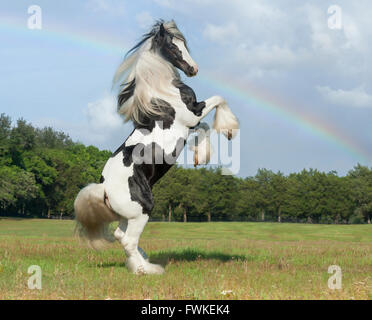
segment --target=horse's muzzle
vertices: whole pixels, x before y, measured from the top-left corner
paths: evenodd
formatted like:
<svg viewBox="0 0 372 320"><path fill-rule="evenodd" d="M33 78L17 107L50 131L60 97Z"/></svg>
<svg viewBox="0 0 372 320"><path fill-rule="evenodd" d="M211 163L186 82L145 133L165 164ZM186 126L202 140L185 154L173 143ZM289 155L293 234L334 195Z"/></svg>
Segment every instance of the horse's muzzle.
<svg viewBox="0 0 372 320"><path fill-rule="evenodd" d="M196 76L198 72L198 67L196 66L194 67L193 68L193 76Z"/></svg>
<svg viewBox="0 0 372 320"><path fill-rule="evenodd" d="M198 67L196 66L194 67L188 66L186 72L185 70L185 74L189 77L196 76L198 72Z"/></svg>

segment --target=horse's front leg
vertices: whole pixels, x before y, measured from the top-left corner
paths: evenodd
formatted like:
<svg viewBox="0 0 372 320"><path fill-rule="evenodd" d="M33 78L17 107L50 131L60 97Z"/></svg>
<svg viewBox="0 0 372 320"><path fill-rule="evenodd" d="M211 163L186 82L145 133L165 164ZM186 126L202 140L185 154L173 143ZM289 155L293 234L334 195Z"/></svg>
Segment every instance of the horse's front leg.
<svg viewBox="0 0 372 320"><path fill-rule="evenodd" d="M119 224L114 233L115 238L121 243L122 240L125 235L125 233L127 229L128 224L128 220L122 217L119 223ZM149 260L147 255L146 254L143 249L138 246L138 250L144 259L147 261Z"/></svg>
<svg viewBox="0 0 372 320"><path fill-rule="evenodd" d="M213 96L201 102L199 102L199 104L203 103L205 105L203 109L202 108L202 113L200 116L200 120L201 120L206 116L215 108L222 104L226 103L225 99L219 96Z"/></svg>
<svg viewBox="0 0 372 320"><path fill-rule="evenodd" d="M127 256L127 265L130 271L136 274L160 274L164 273L164 269L159 265L149 263L147 257L142 249L138 247L139 239L148 220L149 216L146 214L142 214L134 218L128 220L127 226L123 236L120 241L124 248L125 252Z"/></svg>
<svg viewBox="0 0 372 320"><path fill-rule="evenodd" d="M204 101L205 105L203 109L199 120L203 119L209 112L216 108L216 111L214 119L213 128L218 132L222 132L229 140L233 138L236 134L239 127L239 123L236 117L232 112L228 106L226 100L219 96L212 96Z"/></svg>
<svg viewBox="0 0 372 320"><path fill-rule="evenodd" d="M225 99L219 96L212 96L206 100L197 104L197 107L202 107L200 116L198 118L199 122L216 107L216 111L214 119L213 127L217 132L221 132L230 140L235 136L239 127L239 122L226 103ZM197 127L198 133L198 142L191 145L190 148L194 153L194 166L201 164L205 164L209 163L212 151L210 143L210 138L209 127L206 128L200 125Z"/></svg>

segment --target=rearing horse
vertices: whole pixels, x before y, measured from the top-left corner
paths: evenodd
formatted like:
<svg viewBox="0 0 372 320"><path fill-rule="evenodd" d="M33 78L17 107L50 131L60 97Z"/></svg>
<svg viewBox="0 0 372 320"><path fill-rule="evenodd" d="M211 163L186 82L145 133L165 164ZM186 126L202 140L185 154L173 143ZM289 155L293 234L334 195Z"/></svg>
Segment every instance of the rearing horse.
<svg viewBox="0 0 372 320"><path fill-rule="evenodd" d="M127 258L127 267L136 274L160 274L165 271L160 265L150 264L142 249L138 247L139 240L154 205L152 187L172 166L181 152L190 133L190 128L195 128L212 109L216 108L213 128L231 139L235 130L239 127L238 122L224 99L218 96L213 96L204 101L197 101L194 91L181 81L177 68L181 70L188 76L195 76L198 71L197 65L189 54L185 38L173 21L168 22L158 21L135 47L131 49L115 74L114 82L122 82L118 98L118 112L126 117L126 121L131 120L134 125L134 130L127 139L113 154L105 164L99 184L90 184L80 191L74 203L75 216L83 234L88 238L93 247L97 248L106 240L110 239L107 233L108 225L115 220L120 222L113 236L123 245ZM201 148L199 143L199 150L194 150L197 155L196 163L207 163L209 159L209 151L205 148Z"/></svg>

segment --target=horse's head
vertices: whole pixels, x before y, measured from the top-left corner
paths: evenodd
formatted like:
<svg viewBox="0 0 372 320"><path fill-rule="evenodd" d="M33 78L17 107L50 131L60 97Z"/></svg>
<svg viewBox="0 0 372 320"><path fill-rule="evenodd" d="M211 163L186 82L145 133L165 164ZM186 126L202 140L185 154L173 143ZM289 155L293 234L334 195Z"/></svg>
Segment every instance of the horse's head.
<svg viewBox="0 0 372 320"><path fill-rule="evenodd" d="M158 51L163 57L175 67L180 69L188 76L195 76L198 71L198 67L194 60L191 57L188 51L185 38L182 34L178 29L174 21L166 23L160 23L159 27L153 39L152 45L153 49Z"/></svg>

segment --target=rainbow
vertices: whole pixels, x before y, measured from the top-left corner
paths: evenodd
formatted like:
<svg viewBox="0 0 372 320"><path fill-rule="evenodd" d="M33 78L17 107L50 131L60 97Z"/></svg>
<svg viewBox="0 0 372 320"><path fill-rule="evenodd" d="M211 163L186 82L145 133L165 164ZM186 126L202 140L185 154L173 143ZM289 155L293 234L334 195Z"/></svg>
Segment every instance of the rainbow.
<svg viewBox="0 0 372 320"><path fill-rule="evenodd" d="M257 108L265 111L272 115L313 135L336 146L358 161L369 163L372 159L372 155L366 150L365 150L349 137L329 123L325 123L320 119L301 111L305 108L294 107L294 104L282 101L277 97L273 97L269 93L259 89L248 83L240 83L237 81L232 82L231 79L220 79L214 75L202 75L198 75L198 80L207 85L215 88L237 99L249 107ZM110 55L123 57L127 49L123 45L123 39L117 39L107 36L107 34L100 34L96 30L88 32L72 30L68 30L65 26L57 25L49 26L40 30L29 30L26 25L27 21L24 19L20 20L16 18L0 17L0 32L7 32L13 35L26 36L32 36L53 42L62 41L85 48L89 50L93 50Z"/></svg>
<svg viewBox="0 0 372 320"><path fill-rule="evenodd" d="M61 42L66 42L67 44L74 45L85 48L89 50L94 50L98 52L110 55L124 57L127 50L123 47L124 39L117 39L95 30L86 31L80 30L71 30L67 27L63 25L59 25L55 24L51 26L43 27L41 30L28 30L26 17L21 20L17 18L0 16L0 32L9 32L9 34L14 35L32 37L39 39L50 41L52 43Z"/></svg>
<svg viewBox="0 0 372 320"><path fill-rule="evenodd" d="M302 108L292 102L284 101L277 97L272 96L268 93L246 82L243 84L235 80L218 78L215 74L213 77L207 76L200 77L199 81L225 92L242 102L247 106L258 108L267 112L272 115L305 131L312 135L317 137L334 145L346 152L358 161L367 162L372 160L372 155L362 148L354 141L342 132L328 123L326 123L313 115L305 113Z"/></svg>

